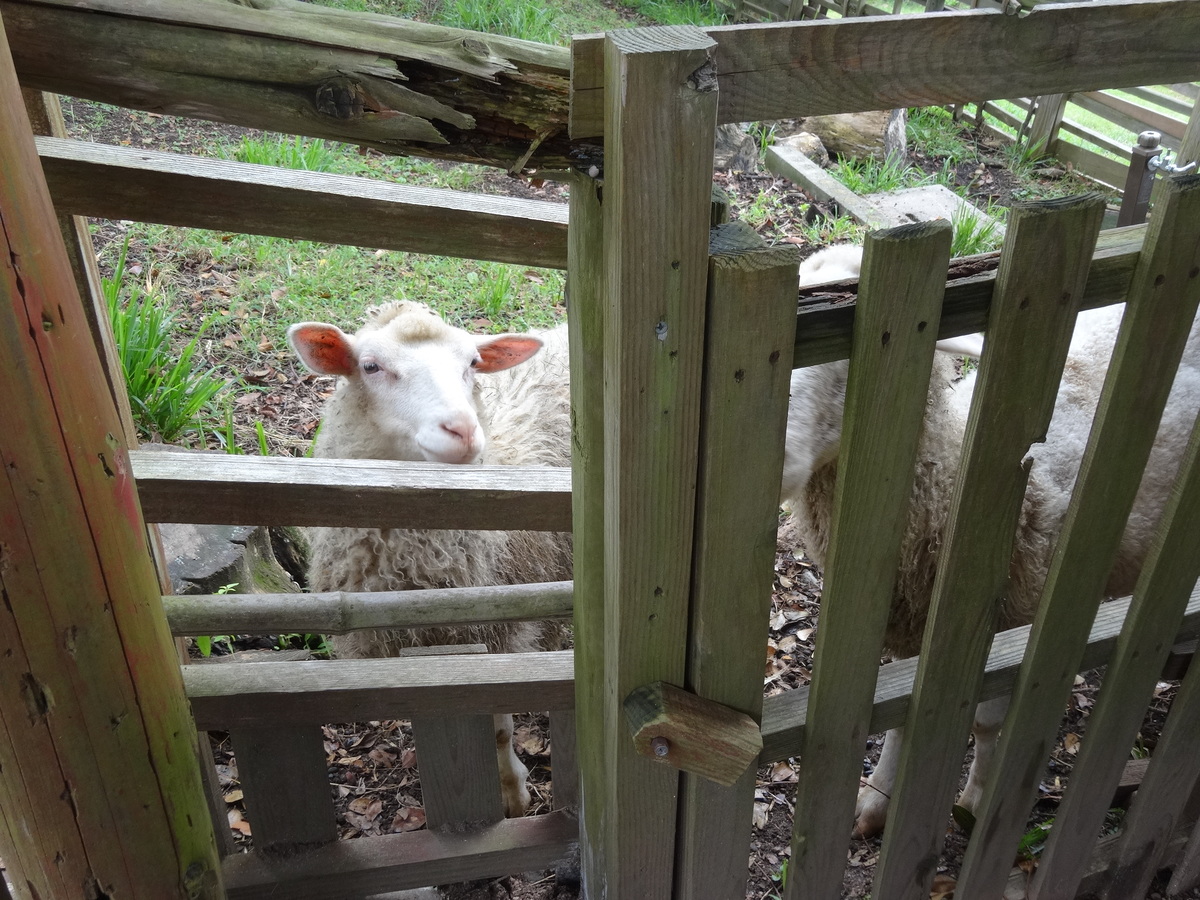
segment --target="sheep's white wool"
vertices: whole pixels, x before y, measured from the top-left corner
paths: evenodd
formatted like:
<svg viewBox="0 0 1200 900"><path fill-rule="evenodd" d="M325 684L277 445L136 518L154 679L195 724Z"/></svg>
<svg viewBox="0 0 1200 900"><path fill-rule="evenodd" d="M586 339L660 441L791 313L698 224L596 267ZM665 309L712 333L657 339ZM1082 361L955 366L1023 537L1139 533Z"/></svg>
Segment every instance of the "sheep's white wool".
<svg viewBox="0 0 1200 900"><path fill-rule="evenodd" d="M541 334L540 340L476 338L448 325L423 304L400 301L370 310L367 323L353 337L320 322L295 325L288 333L301 357L312 367L343 376L327 405L315 456L421 460L431 457L465 463L566 466L570 464L570 416L566 327ZM517 531L421 530L362 528L310 528L309 588L313 591L378 591L529 583L571 579L571 535ZM352 657L394 656L404 647L484 643L492 652L522 652L566 647L567 627L555 623L520 622L436 628L381 630L334 637L334 654ZM520 816L528 806L527 771L512 748L512 715L496 715L496 749L506 813ZM439 407L431 418L429 405Z"/></svg>
<svg viewBox="0 0 1200 900"><path fill-rule="evenodd" d="M1100 395L1123 311L1122 305L1079 314L1046 440L1030 448L1032 464L1011 561L1009 590L1000 607L999 629L1031 623L1047 574L1055 541L1061 531ZM950 356L935 354L916 466L911 503L885 638L887 649L898 657L914 656L920 649L939 554L943 543L975 379L974 372L958 382ZM843 361L793 371L781 500L792 512L799 542L816 564L823 565L828 548L848 365ZM1131 592L1174 481L1200 405L1200 317L1193 326L1106 590L1110 596ZM898 756L897 731L889 732L883 756L859 798L856 831L868 834L882 829ZM981 793L989 749L996 739L1004 705L981 704L976 717L976 761L960 802L971 808ZM822 251L800 267L801 286L858 275L846 274L860 248L837 247Z"/></svg>

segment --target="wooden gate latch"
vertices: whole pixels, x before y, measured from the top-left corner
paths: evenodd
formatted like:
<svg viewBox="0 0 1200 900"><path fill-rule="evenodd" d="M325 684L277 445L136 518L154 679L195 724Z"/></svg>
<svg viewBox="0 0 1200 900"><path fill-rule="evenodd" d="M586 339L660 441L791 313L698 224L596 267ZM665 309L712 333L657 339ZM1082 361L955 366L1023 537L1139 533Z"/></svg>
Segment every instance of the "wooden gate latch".
<svg viewBox="0 0 1200 900"><path fill-rule="evenodd" d="M637 752L654 760L706 778L725 786L732 786L758 757L762 749L762 738L759 724L749 715L662 681L636 688L625 700L623 706Z"/></svg>

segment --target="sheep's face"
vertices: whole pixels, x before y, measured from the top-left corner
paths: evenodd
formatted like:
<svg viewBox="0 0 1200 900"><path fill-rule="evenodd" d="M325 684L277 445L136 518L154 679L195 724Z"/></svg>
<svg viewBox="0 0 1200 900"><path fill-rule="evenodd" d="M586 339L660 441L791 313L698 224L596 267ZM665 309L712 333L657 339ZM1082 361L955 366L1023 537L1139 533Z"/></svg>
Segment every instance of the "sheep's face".
<svg viewBox="0 0 1200 900"><path fill-rule="evenodd" d="M289 341L308 367L319 374L344 376L338 390L354 392L354 400L342 415L359 419L354 422L326 423L325 427L369 427L373 437L384 436L388 458L464 464L477 462L486 444L477 404L476 375L497 372L526 361L541 348L541 340L527 335L474 336L445 324L433 312L409 303L421 312L387 319L378 317L354 335L347 335L335 326L322 323L302 323L289 328Z"/></svg>

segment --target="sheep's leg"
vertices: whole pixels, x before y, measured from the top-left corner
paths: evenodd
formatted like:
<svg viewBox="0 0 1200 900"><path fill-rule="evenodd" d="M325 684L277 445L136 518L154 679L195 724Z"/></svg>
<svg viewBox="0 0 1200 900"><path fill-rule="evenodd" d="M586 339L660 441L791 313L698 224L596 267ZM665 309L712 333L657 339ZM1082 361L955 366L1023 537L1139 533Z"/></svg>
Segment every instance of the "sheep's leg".
<svg viewBox="0 0 1200 900"><path fill-rule="evenodd" d="M877 765L860 790L858 797L854 830L856 836L868 837L880 833L885 825L888 807L897 775L903 744L903 728L896 728L887 732Z"/></svg>
<svg viewBox="0 0 1200 900"><path fill-rule="evenodd" d="M501 789L507 817L518 817L523 816L530 804L530 794L527 787L528 770L518 757L513 746L513 734L514 726L512 714L494 715L496 738L496 747Z"/></svg>
<svg viewBox="0 0 1200 900"><path fill-rule="evenodd" d="M977 704L973 728L975 751L967 782L957 804L971 811L975 811L981 799L984 787L989 777L998 743L1000 730L1009 705L1009 697L1004 696Z"/></svg>

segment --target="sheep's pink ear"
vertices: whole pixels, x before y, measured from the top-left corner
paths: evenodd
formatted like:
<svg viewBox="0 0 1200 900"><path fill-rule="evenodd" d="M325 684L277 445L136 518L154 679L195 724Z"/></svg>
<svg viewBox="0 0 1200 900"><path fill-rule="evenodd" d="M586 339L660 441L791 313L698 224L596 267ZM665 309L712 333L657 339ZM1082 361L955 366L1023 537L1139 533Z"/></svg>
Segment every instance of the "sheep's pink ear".
<svg viewBox="0 0 1200 900"><path fill-rule="evenodd" d="M318 374L349 376L357 370L357 361L348 336L333 324L305 322L293 325L288 329L288 339L293 348L307 367Z"/></svg>
<svg viewBox="0 0 1200 900"><path fill-rule="evenodd" d="M492 373L504 370L525 362L538 352L543 346L541 339L528 335L507 334L492 338L479 338L477 350L481 360L476 366L476 371L484 373Z"/></svg>

